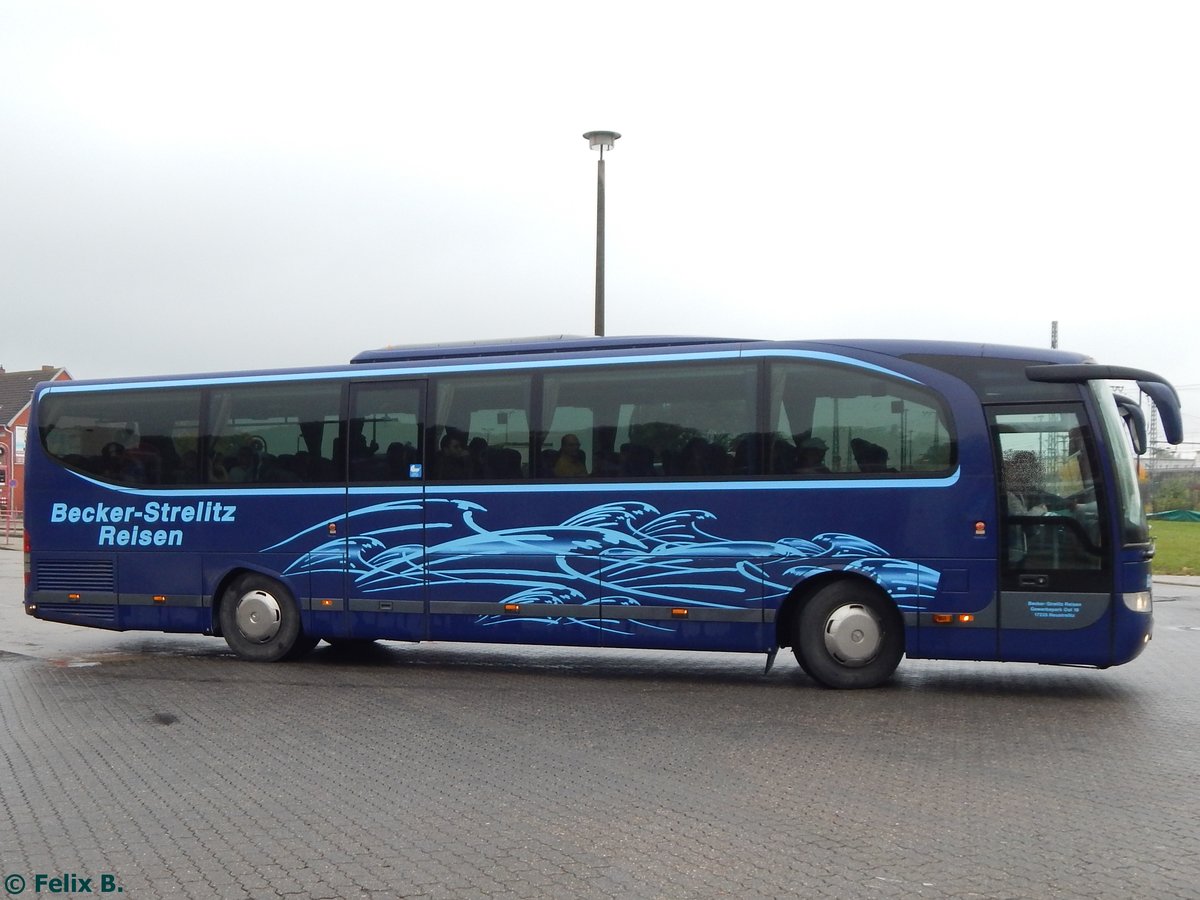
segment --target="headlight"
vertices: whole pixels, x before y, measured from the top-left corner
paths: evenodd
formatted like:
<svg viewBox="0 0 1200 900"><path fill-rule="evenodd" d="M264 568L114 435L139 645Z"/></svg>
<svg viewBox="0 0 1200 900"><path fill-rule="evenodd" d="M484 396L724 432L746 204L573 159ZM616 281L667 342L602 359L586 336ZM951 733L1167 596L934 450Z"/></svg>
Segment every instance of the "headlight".
<svg viewBox="0 0 1200 900"><path fill-rule="evenodd" d="M1150 591L1140 591L1142 592L1123 593L1123 600L1127 608L1135 612L1139 612L1143 613L1150 612L1152 608L1152 595Z"/></svg>

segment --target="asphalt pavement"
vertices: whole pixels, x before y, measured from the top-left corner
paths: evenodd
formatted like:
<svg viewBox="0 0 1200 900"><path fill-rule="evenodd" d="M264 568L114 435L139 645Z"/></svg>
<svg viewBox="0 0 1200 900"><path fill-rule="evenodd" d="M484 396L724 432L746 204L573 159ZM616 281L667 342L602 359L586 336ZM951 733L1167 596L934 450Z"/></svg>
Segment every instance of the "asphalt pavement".
<svg viewBox="0 0 1200 900"><path fill-rule="evenodd" d="M32 620L21 612L22 554L0 552L0 870L8 896L259 897L769 897L1194 898L1200 896L1200 579L1156 580L1156 637L1130 665L1103 671L1012 664L904 661L892 683L872 692L822 690L783 655L767 676L758 655L608 651L451 644L381 644L355 656L324 646L297 664L256 665L234 658L221 640L199 636L106 632Z"/></svg>

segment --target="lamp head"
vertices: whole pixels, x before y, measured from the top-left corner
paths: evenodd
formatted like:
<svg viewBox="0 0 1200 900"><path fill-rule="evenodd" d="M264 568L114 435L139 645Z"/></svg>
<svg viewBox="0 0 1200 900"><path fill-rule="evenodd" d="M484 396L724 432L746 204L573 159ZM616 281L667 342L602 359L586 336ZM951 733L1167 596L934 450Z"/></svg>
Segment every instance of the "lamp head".
<svg viewBox="0 0 1200 900"><path fill-rule="evenodd" d="M613 149L615 141L621 137L619 133L612 131L591 131L584 134L583 137L588 140L590 149L603 151Z"/></svg>

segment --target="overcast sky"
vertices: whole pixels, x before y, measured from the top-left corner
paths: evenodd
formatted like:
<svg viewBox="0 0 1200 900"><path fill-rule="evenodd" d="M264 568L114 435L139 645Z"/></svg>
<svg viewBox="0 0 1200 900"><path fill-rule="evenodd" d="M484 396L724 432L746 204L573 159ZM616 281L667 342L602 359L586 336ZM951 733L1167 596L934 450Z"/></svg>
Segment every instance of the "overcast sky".
<svg viewBox="0 0 1200 900"><path fill-rule="evenodd" d="M54 364L81 378L343 362L377 345L592 331L597 158L580 135L603 128L624 134L607 158L607 333L684 333L774 338L915 337L1048 346L1052 320L1059 321L1061 347L1160 372L1182 389L1189 440L1200 441L1200 114L1200 4L1079 2L603 3L92 2L0 0L0 363L10 371Z"/></svg>

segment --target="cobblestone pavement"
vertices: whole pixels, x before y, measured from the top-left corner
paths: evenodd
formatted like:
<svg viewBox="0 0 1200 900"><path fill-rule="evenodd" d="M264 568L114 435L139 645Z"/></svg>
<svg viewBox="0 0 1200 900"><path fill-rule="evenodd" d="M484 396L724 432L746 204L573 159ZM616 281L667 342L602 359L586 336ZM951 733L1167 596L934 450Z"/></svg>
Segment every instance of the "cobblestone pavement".
<svg viewBox="0 0 1200 900"><path fill-rule="evenodd" d="M20 615L20 553L0 553L0 871L12 896L57 895L122 890L125 897L817 897L1156 898L1200 896L1200 691L1200 587L1160 586L1156 638L1142 659L1105 672L1014 665L904 662L893 685L871 692L832 692L815 687L788 658L764 678L762 656L608 652L456 645L381 645L353 658L324 647L299 664L255 665L237 661L216 638L121 635L36 622Z"/></svg>

